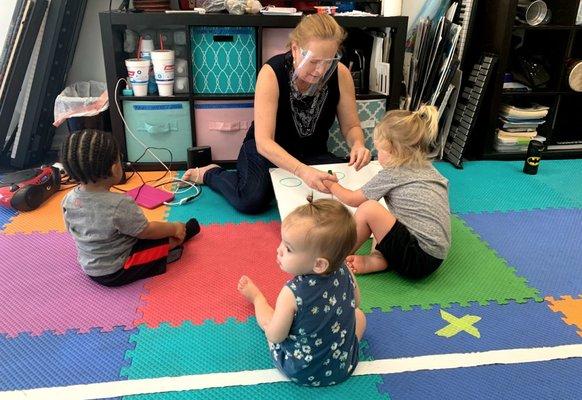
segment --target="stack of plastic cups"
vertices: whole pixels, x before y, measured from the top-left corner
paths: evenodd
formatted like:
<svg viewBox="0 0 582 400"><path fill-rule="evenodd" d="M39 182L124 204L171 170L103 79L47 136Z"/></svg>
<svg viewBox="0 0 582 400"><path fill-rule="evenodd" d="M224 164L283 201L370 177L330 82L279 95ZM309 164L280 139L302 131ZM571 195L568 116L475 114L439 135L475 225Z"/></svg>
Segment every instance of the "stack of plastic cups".
<svg viewBox="0 0 582 400"><path fill-rule="evenodd" d="M188 65L187 60L180 58L175 58L175 74L174 93L188 93L189 88L188 87Z"/></svg>
<svg viewBox="0 0 582 400"><path fill-rule="evenodd" d="M141 39L140 58L145 59L151 60L151 53L154 49L154 44L152 39ZM157 87L153 71L153 67L150 66L148 86L148 94L155 94L157 91Z"/></svg>
<svg viewBox="0 0 582 400"><path fill-rule="evenodd" d="M148 87L149 73L151 61L148 59L137 58L135 59L126 59L125 62L128 72L128 76L131 86L133 90L134 96L146 96Z"/></svg>
<svg viewBox="0 0 582 400"><path fill-rule="evenodd" d="M173 96L174 80L174 50L154 50L150 53L151 55L156 83L158 87L159 96Z"/></svg>

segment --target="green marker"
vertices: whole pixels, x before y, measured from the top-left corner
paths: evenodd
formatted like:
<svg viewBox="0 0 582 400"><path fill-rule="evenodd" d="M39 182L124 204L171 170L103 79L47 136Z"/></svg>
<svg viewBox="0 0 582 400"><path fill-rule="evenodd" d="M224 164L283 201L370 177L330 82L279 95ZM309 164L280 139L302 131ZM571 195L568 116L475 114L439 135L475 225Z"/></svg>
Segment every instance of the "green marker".
<svg viewBox="0 0 582 400"><path fill-rule="evenodd" d="M328 169L328 174L333 175L333 173L331 169L329 171Z"/></svg>

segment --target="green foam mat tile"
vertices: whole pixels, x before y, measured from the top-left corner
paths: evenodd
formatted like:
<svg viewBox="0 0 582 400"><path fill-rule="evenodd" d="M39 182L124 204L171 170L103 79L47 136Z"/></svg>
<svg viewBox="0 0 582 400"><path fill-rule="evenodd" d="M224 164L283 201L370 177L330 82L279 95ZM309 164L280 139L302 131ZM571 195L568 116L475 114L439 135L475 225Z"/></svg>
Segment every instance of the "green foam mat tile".
<svg viewBox="0 0 582 400"><path fill-rule="evenodd" d="M416 305L426 309L436 304L446 307L453 303L465 305L475 302L484 305L491 301L502 304L510 300L522 302L532 299L542 301L538 294L538 290L529 286L523 277L516 276L515 270L511 267L483 242L457 216L452 216L452 246L447 258L441 267L433 274L422 280L415 281L405 279L392 272L385 272L357 276L362 295L361 307L366 313L377 307L388 312L393 306L408 309Z"/></svg>
<svg viewBox="0 0 582 400"><path fill-rule="evenodd" d="M467 213L474 212L527 210L549 208L576 208L582 206L582 197L577 198L571 198L547 184L545 180L535 175L528 175L522 172L523 162L491 161L464 162L464 169L457 169L448 163L440 162L435 163L435 167L449 180L450 208L454 213ZM542 172L540 167L540 177Z"/></svg>
<svg viewBox="0 0 582 400"><path fill-rule="evenodd" d="M334 400L344 399L357 400L372 400L377 399L390 400L389 395L378 393L378 386L383 382L379 375L365 375L361 376L353 376L343 383L336 386L321 388L302 387L290 382L283 382L245 386L239 386L205 389L193 391L174 392L144 395L124 396L123 400L157 400L206 399L227 400L236 399L303 399Z"/></svg>
<svg viewBox="0 0 582 400"><path fill-rule="evenodd" d="M364 242L356 252L355 254L362 255L367 255L371 253L372 249L372 239L370 238Z"/></svg>

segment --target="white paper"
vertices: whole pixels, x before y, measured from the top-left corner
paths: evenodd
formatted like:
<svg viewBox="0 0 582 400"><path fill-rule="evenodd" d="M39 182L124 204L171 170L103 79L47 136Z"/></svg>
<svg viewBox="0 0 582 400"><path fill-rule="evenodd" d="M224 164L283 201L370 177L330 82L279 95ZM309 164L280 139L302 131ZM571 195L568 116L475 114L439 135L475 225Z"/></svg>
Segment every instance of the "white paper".
<svg viewBox="0 0 582 400"><path fill-rule="evenodd" d="M332 195L319 192L312 189L302 181L286 170L279 168L271 168L270 173L281 219L283 219L292 211L297 207L307 203L307 196L313 193L313 199L330 198L334 198ZM373 161L359 171L357 171L346 163L314 165L312 167L326 172L330 170L334 172L337 176L341 185L352 190L358 190L367 182L379 172L382 168L378 161ZM348 207L353 214L357 208ZM386 208L386 204L383 199L379 202Z"/></svg>

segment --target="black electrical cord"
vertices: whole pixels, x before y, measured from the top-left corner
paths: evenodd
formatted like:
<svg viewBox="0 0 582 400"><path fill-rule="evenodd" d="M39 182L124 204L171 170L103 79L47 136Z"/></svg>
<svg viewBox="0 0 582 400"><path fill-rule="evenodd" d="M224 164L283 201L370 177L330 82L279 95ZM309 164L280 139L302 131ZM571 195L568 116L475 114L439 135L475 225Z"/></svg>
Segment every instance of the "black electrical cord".
<svg viewBox="0 0 582 400"><path fill-rule="evenodd" d="M129 180L136 173L142 182L136 194L135 199L138 199L142 189L148 183L157 182L161 180L167 176L169 170L166 170L162 176L158 178L147 181L144 180L142 175L134 168L133 163L126 163L132 170L132 175L127 179ZM136 163L143 158L150 149L160 150L164 150L168 152L170 156L169 168L171 168L173 161L173 154L170 149L166 148L162 148L150 146L145 148L141 155L133 162ZM113 188L122 192L127 192L127 190L122 189L114 185ZM155 187L162 186L160 185L155 185Z"/></svg>

